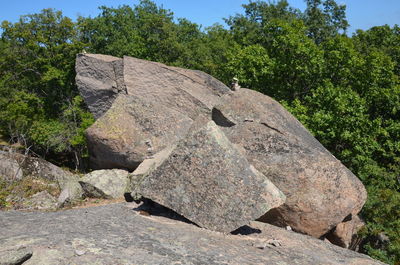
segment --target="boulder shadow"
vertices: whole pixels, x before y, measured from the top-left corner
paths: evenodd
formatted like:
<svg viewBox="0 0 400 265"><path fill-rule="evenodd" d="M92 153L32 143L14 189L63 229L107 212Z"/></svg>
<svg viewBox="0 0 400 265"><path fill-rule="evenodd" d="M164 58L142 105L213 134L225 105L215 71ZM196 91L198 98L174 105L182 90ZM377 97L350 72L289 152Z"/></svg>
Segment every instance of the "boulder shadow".
<svg viewBox="0 0 400 265"><path fill-rule="evenodd" d="M138 207L134 208L133 209L133 210L138 212L143 215L150 215L163 217L174 220L183 222L197 226L199 226L189 220L183 216L168 208L153 201L149 199L143 199L142 198L141 203Z"/></svg>
<svg viewBox="0 0 400 265"><path fill-rule="evenodd" d="M243 235L260 234L262 231L259 229L253 228L247 225L245 225L231 232L232 235Z"/></svg>

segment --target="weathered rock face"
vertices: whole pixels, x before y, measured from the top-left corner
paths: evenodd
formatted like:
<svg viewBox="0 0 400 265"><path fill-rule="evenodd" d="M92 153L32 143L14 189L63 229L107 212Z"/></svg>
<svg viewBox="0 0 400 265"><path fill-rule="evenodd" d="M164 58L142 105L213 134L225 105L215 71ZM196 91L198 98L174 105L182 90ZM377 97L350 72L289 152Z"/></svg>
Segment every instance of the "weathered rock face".
<svg viewBox="0 0 400 265"><path fill-rule="evenodd" d="M82 178L78 181L82 186L87 197L98 198L110 199L115 198L123 198L128 182L128 172L124 170L116 169L111 170L99 170L93 171Z"/></svg>
<svg viewBox="0 0 400 265"><path fill-rule="evenodd" d="M0 152L0 156L1 162L0 166L1 174L6 180L12 181L21 179L25 176L39 177L50 181L59 182L63 183L63 182L68 180L73 174L66 171L58 167L51 163L39 158L24 155L19 153L13 152Z"/></svg>
<svg viewBox="0 0 400 265"><path fill-rule="evenodd" d="M191 224L156 216L142 216L132 209L138 206L133 204L114 204L105 206L46 213L0 212L0 262L16 260L15 256L22 257L26 256L24 265L72 264L197 264L218 265L222 264L237 265L250 264L291 265L295 264L300 265L320 264L329 265L374 265L383 264L359 253L335 246L327 242L258 222L252 222L248 229L254 233L247 235L226 235L201 229ZM256 248L258 244L273 239L281 243L276 246L267 243L264 249ZM22 253L14 253L22 247L29 250Z"/></svg>
<svg viewBox="0 0 400 265"><path fill-rule="evenodd" d="M87 130L88 147L91 155L92 167L96 169L113 168L121 168L133 170L145 159L162 150L169 145L182 138L194 119L201 114L210 114L213 106L218 103L221 96L230 93L229 89L219 81L202 72L171 67L158 63L127 57L120 59L102 55L82 54L77 57L76 69L77 73L77 84L91 111L98 119L94 125Z"/></svg>
<svg viewBox="0 0 400 265"><path fill-rule="evenodd" d="M133 97L129 95L121 95L115 101L110 110L99 119L86 131L91 157L92 166L95 168L124 168L130 170L134 169L145 159L182 138L190 127L192 120L186 116L178 112L156 104Z"/></svg>
<svg viewBox="0 0 400 265"><path fill-rule="evenodd" d="M158 153L154 155L154 157L144 160L138 167L135 171L129 174L128 179L129 179L127 188L126 193L130 193L133 200L137 200L138 201L142 199L142 196L139 191L140 185L145 178L146 178L162 164L169 156L175 147L176 146L171 146L166 148Z"/></svg>
<svg viewBox="0 0 400 265"><path fill-rule="evenodd" d="M0 151L0 175L4 181L11 182L22 179L23 177L23 172L19 164L15 158L9 153Z"/></svg>
<svg viewBox="0 0 400 265"><path fill-rule="evenodd" d="M20 180L28 176L56 183L61 191L60 197L58 198L59 206L63 206L75 202L81 198L83 194L83 190L78 182L78 177L70 172L64 170L49 162L39 158L28 156L14 152L0 152L0 177L10 183ZM37 201L41 198L43 198L45 205L48 200L44 197L38 197L35 201L36 204L41 204ZM16 200L20 199L14 198Z"/></svg>
<svg viewBox="0 0 400 265"><path fill-rule="evenodd" d="M265 215L260 220L283 226L289 225L297 231L317 237L322 236L344 220L347 215L359 213L366 199L366 191L361 182L344 166L334 157L289 113L279 104L270 98L252 90L242 89L224 98L225 103L217 106L213 111L213 120L219 125L231 142L240 146L243 152L251 164L273 182L287 197L285 204L278 208L272 210Z"/></svg>
<svg viewBox="0 0 400 265"><path fill-rule="evenodd" d="M365 224L357 215L350 218L349 218L336 226L332 231L327 234L326 238L332 243L339 246L346 248L350 248L354 237L357 233Z"/></svg>
<svg viewBox="0 0 400 265"><path fill-rule="evenodd" d="M123 80L123 61L119 58L105 55L95 54L78 54L76 61L76 83L80 92L84 99L89 109L93 114L95 118L101 117L111 106L116 96L120 93L126 93L126 91Z"/></svg>
<svg viewBox="0 0 400 265"><path fill-rule="evenodd" d="M28 249L22 248L15 250L0 251L0 265L19 265L30 259L32 256L32 251Z"/></svg>
<svg viewBox="0 0 400 265"><path fill-rule="evenodd" d="M58 206L57 199L50 194L46 191L42 191L42 192L37 193L32 196L24 201L22 206L24 210L53 210L57 209Z"/></svg>
<svg viewBox="0 0 400 265"><path fill-rule="evenodd" d="M141 195L173 210L202 227L221 232L230 232L265 214L270 209L281 205L286 198L268 179L253 168L234 145L230 142L219 128L212 121L206 122L202 119L198 119L194 124L187 136L179 142L177 146L170 154L168 158L163 161L159 167L142 180L139 189Z"/></svg>
<svg viewBox="0 0 400 265"><path fill-rule="evenodd" d="M209 114L214 106L219 103L220 97L230 92L230 89L222 83L211 76L203 72L167 66L163 64L147 61L126 56L123 58L124 68L124 77L127 93L134 96L177 111L182 113L192 119L196 119L201 114Z"/></svg>

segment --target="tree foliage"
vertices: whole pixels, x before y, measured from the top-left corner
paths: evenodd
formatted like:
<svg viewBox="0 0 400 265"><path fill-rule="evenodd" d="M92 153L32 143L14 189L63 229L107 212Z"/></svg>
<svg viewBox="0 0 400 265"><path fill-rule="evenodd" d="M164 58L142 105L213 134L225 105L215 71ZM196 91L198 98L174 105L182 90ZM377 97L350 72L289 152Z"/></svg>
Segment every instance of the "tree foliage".
<svg viewBox="0 0 400 265"><path fill-rule="evenodd" d="M65 115L65 110L72 102L76 102L78 94L75 85L74 61L76 54L82 50L83 45L77 38L77 25L70 19L63 16L61 12L50 9L46 9L37 14L22 16L18 22L14 23L3 21L2 26L2 44L0 64L0 126L1 134L9 137L11 142L19 142L27 146L32 146L34 151L45 156L50 153L54 155L71 155L78 158L73 160L77 168L80 164L82 155L86 146L82 129L87 126L86 122L90 119L87 112L81 115L86 117L79 120L73 120L74 117ZM67 124L72 124L76 127L70 129L73 133L66 130ZM80 143L76 143L77 134L81 134Z"/></svg>

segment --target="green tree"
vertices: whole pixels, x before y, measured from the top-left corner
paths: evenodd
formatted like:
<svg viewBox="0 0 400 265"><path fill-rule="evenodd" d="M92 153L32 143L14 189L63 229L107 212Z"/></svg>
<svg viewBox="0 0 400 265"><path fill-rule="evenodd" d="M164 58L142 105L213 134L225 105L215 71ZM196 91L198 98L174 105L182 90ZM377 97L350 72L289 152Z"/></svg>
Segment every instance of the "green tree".
<svg viewBox="0 0 400 265"><path fill-rule="evenodd" d="M232 16L225 20L229 27L231 32L234 36L234 39L239 43L243 45L249 45L262 43L266 37L264 31L264 27L273 20L280 20L288 22L300 18L301 14L300 10L290 7L286 0L280 0L276 3L272 3L258 0L259 1L252 1L248 4L244 4L243 6L245 14L239 14Z"/></svg>
<svg viewBox="0 0 400 265"><path fill-rule="evenodd" d="M318 44L330 38L335 36L341 32L345 33L349 25L346 19L346 6L337 4L335 0L306 0L307 7L303 15L303 18L308 28L308 35Z"/></svg>
<svg viewBox="0 0 400 265"><path fill-rule="evenodd" d="M181 20L179 25L175 24L173 20L173 12L157 6L154 2L147 0L141 0L138 5L132 7L125 5L118 8L109 8L104 6L100 7L101 14L94 18L80 18L78 23L80 28L80 37L83 42L88 43L88 49L90 52L107 54L121 57L125 55L132 56L144 59L168 63L173 63L179 61L181 54L185 52L181 43L186 41L196 35L196 26L190 25L187 20Z"/></svg>
<svg viewBox="0 0 400 265"><path fill-rule="evenodd" d="M76 134L66 134L65 125L68 120L64 114L65 110L78 94L75 84L75 76L74 65L76 54L80 52L85 45L77 40L77 33L76 26L71 19L63 16L61 12L50 9L44 9L41 13L23 16L15 24L3 20L2 27L2 37L0 57L0 129L3 135L8 136L11 141L18 142L30 147L38 153L44 156L49 153L54 154L66 154L80 152L85 143L81 142L80 146L74 149L69 143ZM75 130L86 126L82 119L75 124ZM80 104L81 111L85 113L84 107Z"/></svg>

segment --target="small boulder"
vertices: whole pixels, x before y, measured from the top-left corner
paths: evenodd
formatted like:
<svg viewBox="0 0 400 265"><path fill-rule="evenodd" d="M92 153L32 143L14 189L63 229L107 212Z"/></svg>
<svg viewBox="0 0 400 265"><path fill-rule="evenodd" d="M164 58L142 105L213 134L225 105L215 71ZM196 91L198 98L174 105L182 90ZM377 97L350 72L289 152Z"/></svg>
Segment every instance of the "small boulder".
<svg viewBox="0 0 400 265"><path fill-rule="evenodd" d="M110 199L119 198L123 198L127 187L128 181L128 171L117 169L111 170L97 170L85 175L79 182L83 189L86 197L99 198Z"/></svg>
<svg viewBox="0 0 400 265"><path fill-rule="evenodd" d="M71 205L77 202L81 199L83 198L83 191L82 187L79 183L77 178L73 179L69 181L64 183L63 188L57 200L58 200L58 206L61 208L66 206Z"/></svg>
<svg viewBox="0 0 400 265"><path fill-rule="evenodd" d="M208 122L201 118L195 122L187 136L177 144L177 146L159 166L141 181L138 191L142 196L169 208L200 226L212 230L223 232L230 232L261 216L271 209L280 205L285 201L285 196L263 175L251 166L247 160L233 144L229 141L221 130L212 121Z"/></svg>
<svg viewBox="0 0 400 265"><path fill-rule="evenodd" d="M22 207L25 210L54 210L58 207L57 199L51 195L48 191L45 190L40 192L33 195L29 198L23 200Z"/></svg>
<svg viewBox="0 0 400 265"><path fill-rule="evenodd" d="M23 171L13 154L8 152L0 151L0 176L4 181L11 182L18 180L21 180L23 177Z"/></svg>

